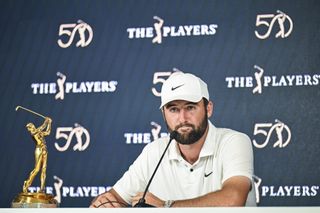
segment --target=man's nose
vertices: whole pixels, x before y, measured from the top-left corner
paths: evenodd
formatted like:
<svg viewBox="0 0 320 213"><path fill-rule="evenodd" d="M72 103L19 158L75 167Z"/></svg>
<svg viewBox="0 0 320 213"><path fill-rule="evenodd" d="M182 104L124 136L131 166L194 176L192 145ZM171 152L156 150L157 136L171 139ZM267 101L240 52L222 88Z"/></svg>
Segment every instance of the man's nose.
<svg viewBox="0 0 320 213"><path fill-rule="evenodd" d="M185 123L186 122L188 117L187 112L186 110L182 109L181 109L179 113L179 122L181 123Z"/></svg>

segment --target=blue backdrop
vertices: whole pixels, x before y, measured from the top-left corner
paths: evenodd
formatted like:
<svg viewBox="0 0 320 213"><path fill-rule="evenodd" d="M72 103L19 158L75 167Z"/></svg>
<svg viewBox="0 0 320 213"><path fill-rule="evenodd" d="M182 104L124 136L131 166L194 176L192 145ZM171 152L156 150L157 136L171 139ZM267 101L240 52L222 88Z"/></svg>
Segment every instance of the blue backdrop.
<svg viewBox="0 0 320 213"><path fill-rule="evenodd" d="M95 196L103 192L120 178L145 145L155 138L165 135L167 131L159 109L160 99L158 95L163 81L173 72L179 70L196 74L207 82L211 98L215 105L212 121L216 126L231 128L246 133L252 139L255 161L255 186L258 192L257 201L260 206L320 206L319 126L320 36L320 2L315 0L254 1L250 0L237 1L145 0L116 0L48 1L2 0L0 4L0 82L1 107L0 116L1 124L0 144L0 207L9 207L13 198L22 191L23 182L28 176L34 165L34 145L25 126L30 121L40 126L44 119L22 111L14 111L18 104L53 118L51 135L46 138L49 154L47 177L47 192L55 195L62 207L86 207ZM34 191L39 184L38 176L29 191Z"/></svg>

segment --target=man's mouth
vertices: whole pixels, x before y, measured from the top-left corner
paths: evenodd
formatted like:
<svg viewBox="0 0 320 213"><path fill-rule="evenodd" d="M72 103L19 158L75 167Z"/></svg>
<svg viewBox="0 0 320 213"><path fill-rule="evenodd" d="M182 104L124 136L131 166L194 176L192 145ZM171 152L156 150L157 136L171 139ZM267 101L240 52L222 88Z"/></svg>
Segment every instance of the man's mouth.
<svg viewBox="0 0 320 213"><path fill-rule="evenodd" d="M192 129L192 127L190 126L182 126L177 129L178 131L178 132L182 133L186 133L191 131Z"/></svg>

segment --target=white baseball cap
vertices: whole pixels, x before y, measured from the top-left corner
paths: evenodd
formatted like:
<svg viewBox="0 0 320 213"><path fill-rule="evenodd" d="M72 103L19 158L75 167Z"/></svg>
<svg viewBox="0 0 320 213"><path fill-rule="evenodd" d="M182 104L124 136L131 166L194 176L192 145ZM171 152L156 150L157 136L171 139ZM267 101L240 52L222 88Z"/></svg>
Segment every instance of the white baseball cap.
<svg viewBox="0 0 320 213"><path fill-rule="evenodd" d="M161 102L160 109L168 103L175 100L183 100L197 103L203 98L209 99L209 95L208 91L207 84L195 75L188 73L178 72L174 72L176 73L171 74L169 78L163 83L161 91Z"/></svg>

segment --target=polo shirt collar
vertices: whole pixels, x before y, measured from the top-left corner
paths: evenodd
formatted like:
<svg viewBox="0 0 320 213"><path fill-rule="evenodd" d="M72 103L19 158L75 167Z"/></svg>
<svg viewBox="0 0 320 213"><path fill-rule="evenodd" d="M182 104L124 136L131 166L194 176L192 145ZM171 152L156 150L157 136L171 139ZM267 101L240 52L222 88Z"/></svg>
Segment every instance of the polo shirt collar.
<svg viewBox="0 0 320 213"><path fill-rule="evenodd" d="M215 140L212 139L215 137L213 137L216 131L216 127L208 120L209 130L203 146L200 152L199 158L214 155L215 151L214 149L215 144ZM177 143L174 139L168 149L168 155L170 160L179 160L183 159L181 155L180 151L178 147L178 141Z"/></svg>

